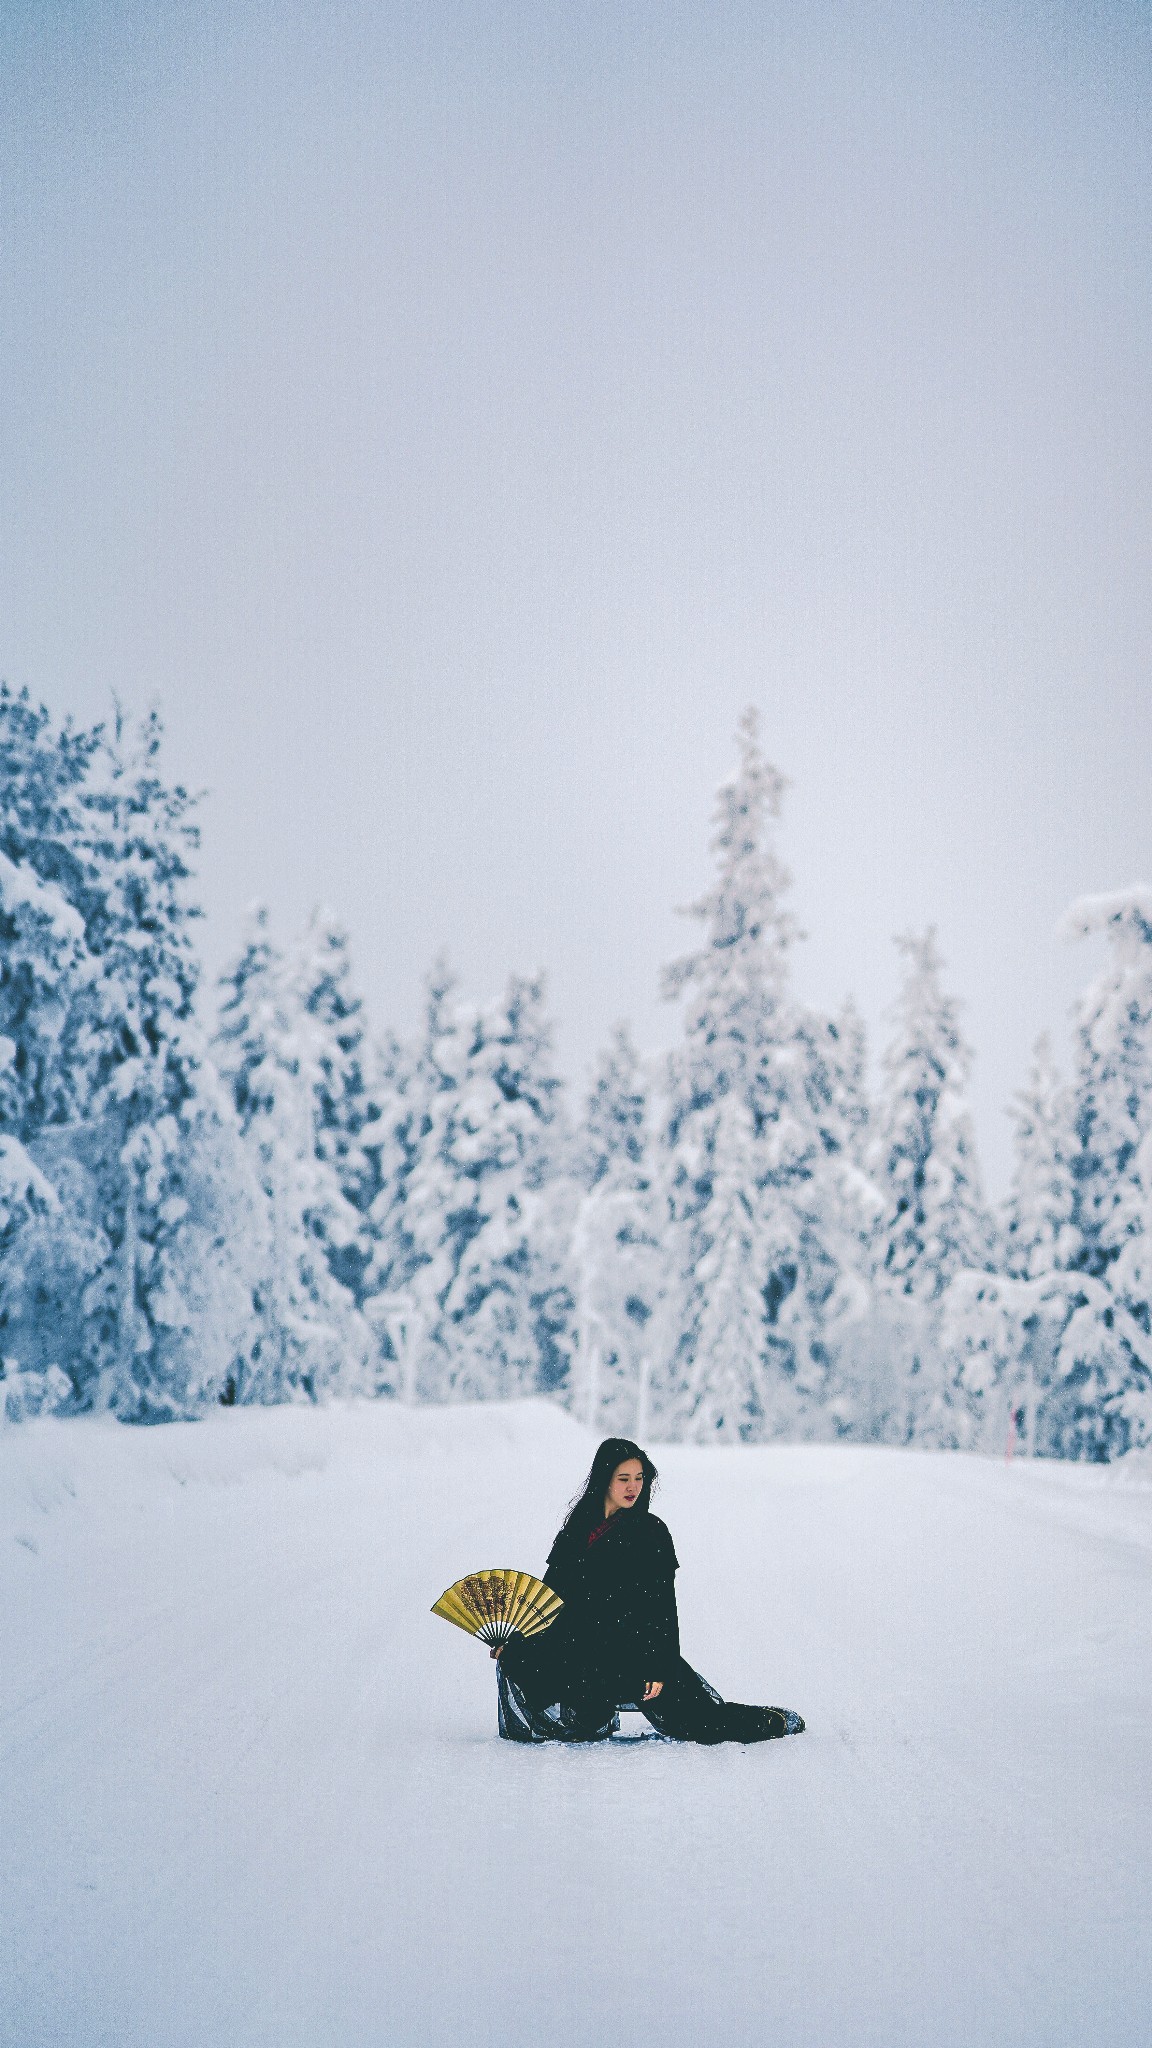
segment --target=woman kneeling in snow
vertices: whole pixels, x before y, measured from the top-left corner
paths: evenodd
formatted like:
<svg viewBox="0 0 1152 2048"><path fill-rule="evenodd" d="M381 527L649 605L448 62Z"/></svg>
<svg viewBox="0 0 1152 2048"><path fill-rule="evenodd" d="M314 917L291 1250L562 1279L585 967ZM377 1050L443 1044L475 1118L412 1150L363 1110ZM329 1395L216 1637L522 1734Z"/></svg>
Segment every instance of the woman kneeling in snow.
<svg viewBox="0 0 1152 2048"><path fill-rule="evenodd" d="M523 1742L604 1740L614 1732L620 1707L638 1707L662 1736L702 1743L755 1742L802 1731L805 1722L793 1711L727 1702L680 1656L674 1577L678 1562L667 1526L648 1510L656 1469L644 1451L628 1440L612 1437L599 1446L583 1492L570 1510L549 1555L545 1581L565 1603L550 1628L530 1637L516 1635L498 1652L499 1729L502 1737Z"/></svg>

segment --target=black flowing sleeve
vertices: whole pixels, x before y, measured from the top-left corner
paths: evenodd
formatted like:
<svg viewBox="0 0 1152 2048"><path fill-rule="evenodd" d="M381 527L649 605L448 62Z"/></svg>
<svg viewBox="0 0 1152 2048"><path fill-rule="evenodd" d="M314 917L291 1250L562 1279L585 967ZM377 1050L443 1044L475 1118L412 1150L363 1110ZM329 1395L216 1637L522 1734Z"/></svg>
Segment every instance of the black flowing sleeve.
<svg viewBox="0 0 1152 2048"><path fill-rule="evenodd" d="M579 1572L578 1555L575 1541L567 1530L562 1529L558 1535L549 1554L544 1573L544 1583L563 1600L569 1600Z"/></svg>
<svg viewBox="0 0 1152 2048"><path fill-rule="evenodd" d="M665 1682L680 1654L677 1607L674 1580L678 1563L671 1536L665 1525L653 1519L644 1565L645 1660L646 1674L651 1681Z"/></svg>

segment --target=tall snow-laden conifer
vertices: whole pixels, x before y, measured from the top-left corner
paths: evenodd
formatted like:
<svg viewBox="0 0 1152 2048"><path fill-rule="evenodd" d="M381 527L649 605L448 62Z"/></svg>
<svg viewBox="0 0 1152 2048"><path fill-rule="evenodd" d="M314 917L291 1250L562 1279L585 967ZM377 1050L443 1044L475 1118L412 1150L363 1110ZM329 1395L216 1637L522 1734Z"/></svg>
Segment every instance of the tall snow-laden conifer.
<svg viewBox="0 0 1152 2048"><path fill-rule="evenodd" d="M1080 1239L1079 1268L1099 1278L1108 1275L1127 1239L1139 1230L1131 1195L1131 1178L1140 1149L1152 1121L1152 889L1138 888L1114 894L1081 898L1070 910L1065 927L1071 936L1086 937L1102 931L1113 945L1110 968L1087 989L1077 1008L1075 1102L1077 1153L1075 1161L1076 1223Z"/></svg>
<svg viewBox="0 0 1152 2048"><path fill-rule="evenodd" d="M577 1213L572 1252L579 1346L579 1384L570 1397L571 1404L594 1431L613 1431L642 1441L648 1430L653 1359L662 1345L661 1312L664 1283L664 1204L649 1124L647 1078L627 1027L620 1024L597 1066L587 1104L582 1146L586 1190Z"/></svg>
<svg viewBox="0 0 1152 2048"><path fill-rule="evenodd" d="M92 900L81 795L100 736L55 725L47 709L0 685L0 1138L3 1221L0 1231L0 1378L6 1382L0 1407L13 1416L36 1410L48 1396L74 1402L84 1381L84 1292L110 1249L84 1198L86 1179L67 1149L87 1106L88 1079L75 1047L78 1023L90 998L92 968L84 922Z"/></svg>
<svg viewBox="0 0 1152 2048"><path fill-rule="evenodd" d="M966 1090L972 1057L959 1029L957 1002L943 992L934 929L903 936L896 941L909 966L895 1014L896 1031L884 1059L884 1093L878 1116L873 1171L886 1203L879 1230L879 1272L894 1291L927 1303L938 1299L956 1271L989 1264L994 1236L982 1190Z"/></svg>
<svg viewBox="0 0 1152 2048"><path fill-rule="evenodd" d="M456 977L442 954L426 977L423 1034L410 1052L394 1046L384 1110L387 1167L371 1215L375 1253L368 1313L378 1336L393 1390L405 1401L444 1394L444 1357L433 1346L443 1288L447 1287L455 1238L453 1218L460 1207L455 1166L444 1155L444 1135L450 1111L444 1097L459 1089L464 1069L464 1042L471 1025L458 1000Z"/></svg>
<svg viewBox="0 0 1152 2048"><path fill-rule="evenodd" d="M581 1142L582 1177L586 1186L594 1187L607 1177L641 1167L646 1151L647 1092L640 1058L626 1023L616 1025L609 1045L598 1058L587 1102Z"/></svg>
<svg viewBox="0 0 1152 2048"><path fill-rule="evenodd" d="M417 1060L411 1048L389 1033L370 1047L371 1094L376 1110L365 1146L374 1190L364 1221L369 1257L358 1284L358 1302L373 1332L376 1348L376 1373L379 1391L400 1392L401 1338L395 1310L403 1304L396 1292L411 1270L402 1219L407 1181L414 1159L414 1140L419 1121L417 1106Z"/></svg>
<svg viewBox="0 0 1152 2048"><path fill-rule="evenodd" d="M575 1189L561 1171L564 1135L539 978L512 977L505 1001L483 1012L439 1013L417 1158L405 1183L405 1224L413 1254L406 1342L417 1346L416 1387L432 1399L500 1398L559 1387L567 1376L572 1300L563 1267Z"/></svg>
<svg viewBox="0 0 1152 2048"><path fill-rule="evenodd" d="M347 1208L333 1166L317 1144L324 1036L305 1004L299 983L268 939L266 912L258 908L237 964L222 977L218 1057L236 1108L246 1153L263 1199L267 1245L257 1292L258 1339L233 1394L239 1400L273 1401L318 1396L327 1391L367 1391L372 1341L350 1293L332 1273L328 1253L332 1220Z"/></svg>
<svg viewBox="0 0 1152 2048"><path fill-rule="evenodd" d="M958 1005L941 987L941 963L933 929L896 940L907 962L905 982L895 1010L895 1032L883 1062L884 1082L870 1164L884 1203L875 1238L875 1270L881 1298L887 1298L893 1352L906 1383L893 1428L896 1437L945 1445L969 1442L973 1427L968 1383L961 1365L968 1344L951 1309L948 1344L941 1340L941 1304L956 1276L992 1268L995 1236L982 1193L973 1128L966 1091L972 1057L959 1028Z"/></svg>
<svg viewBox="0 0 1152 2048"><path fill-rule="evenodd" d="M834 1018L807 1009L797 1012L797 1037L802 1056L807 1104L819 1138L832 1191L825 1199L825 1229L845 1246L841 1259L845 1288L853 1296L856 1313L864 1312L871 1266L871 1248L883 1209L883 1196L868 1166L871 1116L866 1074L867 1048L863 1023L850 997Z"/></svg>
<svg viewBox="0 0 1152 2048"><path fill-rule="evenodd" d="M83 1356L83 1316L78 1310L89 1282L108 1255L109 1246L96 1222L86 1217L80 1175L60 1142L73 1135L84 1082L68 1050L69 1030L85 988L88 961L81 919L54 883L42 881L29 864L16 864L0 852L0 1238L0 1379L76 1364ZM17 1395L10 1384L0 1405L15 1415L29 1409L28 1394ZM83 1371L73 1379L53 1382L66 1398L75 1398Z"/></svg>
<svg viewBox="0 0 1152 2048"><path fill-rule="evenodd" d="M218 982L217 1023L214 1044L219 1070L228 1087L242 1135L246 1135L263 1102L258 1077L269 1052L268 1027L271 1019L275 981L283 959L270 937L268 912L265 904L254 903L248 913L248 926L239 955L222 973Z"/></svg>
<svg viewBox="0 0 1152 2048"><path fill-rule="evenodd" d="M781 1415L800 1420L768 1381L772 1364L778 1364L782 1384L794 1370L793 1348L797 1331L789 1306L795 1299L803 1233L786 1228L793 1220L784 1212L782 1242L774 1242L771 1226L776 1205L761 1184L752 1114L743 1093L733 1089L719 1099L707 1124L704 1158L709 1186L706 1229L692 1233L699 1250L692 1273L695 1320L683 1407L698 1440L756 1438ZM775 1278L777 1298L770 1304L777 1312L770 1322L767 1289Z"/></svg>
<svg viewBox="0 0 1152 2048"><path fill-rule="evenodd" d="M714 843L718 872L714 886L689 909L706 933L700 948L667 970L665 994L686 994L685 1040L671 1061L667 1133L679 1334L661 1372L656 1413L665 1434L748 1439L821 1430L820 1406L829 1390L836 1329L861 1306L862 1290L831 1162L844 1138L814 1070L814 1045L827 1054L825 1036L791 996L787 958L798 931L782 900L790 879L769 842L786 781L761 755L753 710L740 721L740 766L718 794Z"/></svg>
<svg viewBox="0 0 1152 2048"><path fill-rule="evenodd" d="M313 1231L323 1241L332 1273L361 1304L369 1286L374 1250L371 1211L381 1188L382 1152L386 1137L382 1120L381 1079L375 1051L366 1033L362 1002L353 985L347 932L329 911L317 909L287 968L295 1001L312 1025L316 1154L329 1171L342 1199L312 1218Z"/></svg>
<svg viewBox="0 0 1152 2048"><path fill-rule="evenodd" d="M99 734L55 727L47 710L0 684L0 1058L0 1128L26 1143L46 1125L72 1122L86 1109L87 1080L74 1048L77 1022L91 979L85 922L95 904L88 860L82 794L99 742Z"/></svg>
<svg viewBox="0 0 1152 2048"><path fill-rule="evenodd" d="M819 1130L825 1150L860 1162L865 1153L869 1116L866 1076L866 1040L863 1022L851 999L845 1000L837 1017L826 1017L814 1011L798 1011L797 1034L805 1053L806 1088L811 1112Z"/></svg>
<svg viewBox="0 0 1152 2048"><path fill-rule="evenodd" d="M5 778L0 814L6 929L0 1006L11 1050L3 1115L18 1126L59 1199L30 1221L17 1255L6 1259L7 1326L25 1358L59 1348L78 1405L102 1404L133 1420L189 1413L212 1387L233 1340L240 1308L226 1251L239 1237L227 1197L213 1082L193 1013L199 971L191 940L188 853L197 841L189 797L162 777L160 721L147 720L137 744L125 743L119 718L112 735L55 727L46 711L0 691L0 752Z"/></svg>
<svg viewBox="0 0 1152 2048"><path fill-rule="evenodd" d="M1068 1319L1059 1340L1052 1384L1040 1419L1044 1446L1062 1455L1104 1459L1152 1436L1152 888L1079 899L1068 915L1066 928L1073 937L1105 932L1114 952L1107 971L1089 987L1078 1006L1074 1092L1075 1149L1073 1153L1075 1250L1068 1285Z"/></svg>
<svg viewBox="0 0 1152 2048"><path fill-rule="evenodd" d="M952 1381L968 1398L970 1439L996 1447L1019 1436L1021 1450L1030 1455L1036 1451L1039 1412L1052 1378L1055 1350L1067 1313L1067 1291L1062 1272L1075 1258L1072 1106L1070 1091L1062 1084L1046 1033L1036 1042L1030 1079L1009 1110L1015 1126L1015 1159L1010 1193L1004 1208L1003 1238L1005 1273L994 1275L971 1268L954 1277L945 1296L940 1322L940 1355L958 1367Z"/></svg>
<svg viewBox="0 0 1152 2048"><path fill-rule="evenodd" d="M113 1246L113 1259L90 1286L96 1402L130 1418L152 1420L189 1412L207 1390L180 1283L176 1242L190 1212L186 1172L199 1110L204 1050L194 1011L200 969L190 927L200 912L188 899L189 855L199 840L186 790L166 783L160 770L161 724L154 712L127 744L120 719L83 796L96 894L86 932L96 971L78 1042L91 1082L87 1114L109 1134L100 1187L101 1223Z"/></svg>
<svg viewBox="0 0 1152 2048"><path fill-rule="evenodd" d="M1013 1176L1004 1216L1004 1253L1008 1274L1020 1279L1035 1280L1074 1263L1079 1243L1073 1221L1076 1189L1072 1159L1074 1140L1072 1097L1055 1064L1047 1033L1037 1039L1028 1084L1019 1091L1009 1111L1015 1128Z"/></svg>
<svg viewBox="0 0 1152 2048"><path fill-rule="evenodd" d="M877 1300L874 1278L876 1236L884 1208L884 1197L869 1168L874 1117L868 1093L866 1029L850 997L832 1018L808 1010L799 1014L798 1035L805 1061L807 1099L824 1153L823 1231L836 1248L840 1274L834 1350L823 1398L824 1421L829 1432L858 1441L886 1441L901 1433L901 1374L892 1343L891 1320Z"/></svg>
<svg viewBox="0 0 1152 2048"><path fill-rule="evenodd" d="M98 745L98 733L56 726L44 707L0 685L0 1121L4 1218L0 1256L0 1375L5 1380L3 1408L13 1416L37 1411L46 1395L74 1404L84 1389L86 1342L85 1290L110 1253L88 1196L88 1178L73 1153L91 1089L75 1044L79 1021L91 1000L92 962L86 941L86 918L93 904L81 795Z"/></svg>

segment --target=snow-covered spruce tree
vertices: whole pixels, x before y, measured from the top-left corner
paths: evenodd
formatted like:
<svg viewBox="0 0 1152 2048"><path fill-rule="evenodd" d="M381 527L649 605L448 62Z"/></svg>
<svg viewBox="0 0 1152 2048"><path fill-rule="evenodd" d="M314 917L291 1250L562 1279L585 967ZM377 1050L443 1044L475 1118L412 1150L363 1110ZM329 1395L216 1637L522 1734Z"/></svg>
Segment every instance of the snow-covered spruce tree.
<svg viewBox="0 0 1152 2048"><path fill-rule="evenodd" d="M1038 1422L1041 1404L1048 1399L1055 1374L1059 1339L1068 1320L1069 1291L1063 1275L1078 1264L1079 1241L1076 1222L1074 1097L1057 1070L1046 1033L1036 1044L1031 1080L1012 1106L1015 1129L1015 1164L1005 1223L1006 1264L1019 1283L1013 1308L1015 1328L1008 1382L1010 1407L1021 1419L1024 1452L1034 1456L1038 1447Z"/></svg>
<svg viewBox="0 0 1152 2048"><path fill-rule="evenodd" d="M845 1328L866 1302L859 1244L853 1242L837 1178L846 1138L812 1062L815 1044L828 1051L826 1037L791 996L787 958L798 931L782 901L790 879L768 840L786 782L760 753L754 710L740 721L740 766L718 793L715 836L717 881L688 911L704 925L704 943L665 975L665 995L687 994L684 1042L670 1061L666 1137L671 1226L673 1337L654 1388L654 1420L662 1435L736 1440L822 1433L834 1426L824 1407L835 1389L835 1351Z"/></svg>
<svg viewBox="0 0 1152 2048"><path fill-rule="evenodd" d="M440 1353L427 1362L424 1355L439 1315L438 1291L448 1284L446 1256L452 1236L447 1220L455 1207L454 1172L441 1166L440 1151L448 1111L441 1097L459 1088L464 1068L462 1037L471 1024L459 1002L456 977L442 954L426 976L424 1024L421 1036L411 1049L394 1042L381 1048L383 1145L381 1183L370 1213L373 1248L365 1312L376 1335L380 1365L389 1389L408 1402L431 1390L419 1382L422 1364L435 1374L437 1395L443 1362Z"/></svg>
<svg viewBox="0 0 1152 2048"><path fill-rule="evenodd" d="M755 1439L766 1434L803 1432L806 1421L787 1380L794 1375L792 1351L797 1332L791 1319L778 1338L769 1325L795 1294L804 1231L788 1228L793 1221L787 1210L764 1198L752 1111L743 1092L733 1088L719 1099L703 1133L708 1199L704 1228L692 1232L698 1252L692 1271L693 1346L684 1406L695 1438ZM765 1363L776 1364L786 1395L771 1384ZM777 1238L770 1227L777 1219L786 1226ZM775 1279L775 1298L765 1295Z"/></svg>
<svg viewBox="0 0 1152 2048"><path fill-rule="evenodd" d="M578 1146L582 1182L589 1190L620 1171L639 1169L645 1161L648 1139L648 1091L642 1063L626 1023L620 1023L614 1028L609 1046L598 1057L585 1109L585 1116Z"/></svg>
<svg viewBox="0 0 1152 2048"><path fill-rule="evenodd" d="M86 1074L89 1149L97 1219L112 1252L85 1292L87 1398L129 1420L155 1420L189 1413L221 1391L245 1338L250 1306L245 1264L251 1215L228 1183L227 1113L195 1014L200 969L191 931L199 909L189 901L189 854L198 842L191 797L161 775L161 721L152 713L135 739L126 742L121 719L95 756L83 796L90 895L85 938L94 963L87 999L77 1013L73 1044Z"/></svg>
<svg viewBox="0 0 1152 2048"><path fill-rule="evenodd" d="M381 1190L388 1133L381 1114L386 1080L375 1048L366 1033L362 1000L353 985L348 934L331 913L320 907L314 913L286 968L292 997L312 1024L316 1152L340 1189L341 1203L311 1217L312 1227L323 1242L331 1271L361 1305L369 1289L374 1258L371 1212Z"/></svg>
<svg viewBox="0 0 1152 2048"><path fill-rule="evenodd" d="M666 1204L658 1178L649 1122L647 1077L626 1025L619 1025L598 1063L587 1104L581 1148L586 1189L578 1211L572 1244L572 1269L577 1308L579 1372L568 1401L594 1431L610 1431L642 1440L648 1429L653 1356L663 1345L661 1313L664 1283Z"/></svg>
<svg viewBox="0 0 1152 2048"><path fill-rule="evenodd" d="M1104 932L1113 944L1109 969L1088 988L1078 1005L1074 1105L1072 1250L1066 1282L1067 1319L1059 1337L1050 1385L1042 1402L1038 1426L1041 1449L1063 1456L1107 1459L1152 1436L1152 888L1079 899L1069 913L1065 928L1072 937Z"/></svg>
<svg viewBox="0 0 1152 2048"><path fill-rule="evenodd" d="M374 1335L376 1388L382 1393L401 1394L402 1360L405 1300L399 1291L411 1269L402 1220L406 1180L414 1162L413 1137L419 1121L416 1106L417 1059L411 1048L388 1032L367 1050L372 1077L371 1094L376 1111L365 1148L371 1165L374 1191L364 1222L369 1257L358 1281L358 1304Z"/></svg>
<svg viewBox="0 0 1152 2048"><path fill-rule="evenodd" d="M829 1185L824 1204L825 1230L841 1247L841 1296L834 1361L824 1396L825 1416L836 1433L861 1441L887 1441L902 1433L902 1384L891 1341L890 1317L885 1314L874 1284L875 1243L885 1201L869 1169L873 1114L868 1091L866 1029L850 997L833 1018L805 1009L798 1013L797 1036L803 1051L807 1102L819 1133Z"/></svg>
<svg viewBox="0 0 1152 2048"><path fill-rule="evenodd" d="M282 964L282 956L271 940L267 906L257 902L250 907L247 927L239 955L220 975L217 988L217 1024L213 1043L219 1071L229 1090L242 1135L246 1136L262 1105L257 1078L269 1053L268 1024L271 1016L276 979Z"/></svg>
<svg viewBox="0 0 1152 2048"><path fill-rule="evenodd" d="M15 1138L0 1136L0 1345L0 1420L16 1421L34 1413L68 1404L73 1385L58 1365L61 1331L53 1331L50 1352L44 1356L43 1340L48 1333L40 1315L35 1282L37 1240L45 1225L56 1226L61 1206L57 1191L37 1168L24 1147Z"/></svg>
<svg viewBox="0 0 1152 2048"><path fill-rule="evenodd" d="M957 1002L942 991L934 928L922 934L905 934L896 941L909 966L895 1014L896 1031L883 1060L884 1084L872 1168L887 1201L879 1232L881 1270L896 1291L924 1301L937 1301L956 1270L987 1265L993 1241L990 1217L982 1194L973 1127L966 1094L972 1056L960 1032Z"/></svg>
<svg viewBox="0 0 1152 2048"><path fill-rule="evenodd" d="M1073 1166L1075 1139L1072 1095L1056 1067L1048 1034L1043 1032L1036 1043L1027 1087L1019 1091L1009 1111L1015 1128L1013 1176L1004 1216L1003 1240L1005 1269L1014 1277L1031 1281L1075 1264L1079 1243L1074 1223L1076 1188Z"/></svg>
<svg viewBox="0 0 1152 2048"><path fill-rule="evenodd" d="M93 908L92 879L86 865L84 815L80 796L98 745L98 735L54 726L46 709L0 685L0 1129L26 1143L46 1125L73 1122L85 1103L85 1076L73 1057L71 1025L90 976L85 920Z"/></svg>
<svg viewBox="0 0 1152 2048"><path fill-rule="evenodd" d="M1087 937L1102 931L1112 943L1112 959L1104 974L1088 987L1076 1008L1075 1136L1076 1225L1081 1239L1077 1266L1097 1278L1106 1276L1135 1227L1128 1179L1152 1118L1152 889L1136 888L1114 894L1081 898L1069 911L1064 927L1071 937Z"/></svg>
<svg viewBox="0 0 1152 2048"><path fill-rule="evenodd" d="M65 1367L73 1404L100 1402L134 1418L186 1412L201 1396L218 1363L219 1316L208 1318L204 1271L218 1281L211 1305L221 1308L225 1262L195 1258L201 1311L195 1347L180 1284L184 1251L204 1220L193 1215L193 1194L205 1187L191 1163L203 1104L196 1094L195 961L187 939L186 850L195 840L187 796L164 786L159 771L160 724L152 719L132 760L99 729L81 734L7 690L0 693L0 838L5 866L0 1008L8 1047L2 1119L24 1142L57 1199L32 1205L4 1261L5 1344L33 1370Z"/></svg>
<svg viewBox="0 0 1152 2048"><path fill-rule="evenodd" d="M941 964L933 929L896 939L909 966L895 1012L895 1031L883 1062L883 1086L871 1159L872 1172L885 1200L874 1245L877 1284L887 1302L894 1348L901 1354L906 1380L903 1420L896 1434L910 1440L949 1444L970 1442L974 1425L955 1350L941 1346L940 1302L957 1274L992 1269L995 1231L982 1193L973 1127L966 1094L972 1056L960 1032L957 1003L940 987Z"/></svg>
<svg viewBox="0 0 1152 2048"><path fill-rule="evenodd" d="M866 1158L869 1124L869 1104L866 1075L867 1053L865 1027L850 997L835 1018L808 1010L798 1012L797 1035L805 1051L806 1094L826 1150L862 1165Z"/></svg>
<svg viewBox="0 0 1152 2048"><path fill-rule="evenodd" d="M1073 1220L1075 1190L1072 1169L1074 1143L1071 1096L1054 1063L1047 1034L1037 1040L1030 1079L1009 1110L1015 1126L1015 1160L1010 1192L1004 1208L1002 1239L1006 1272L994 1274L970 1268L953 1277L941 1308L940 1351L956 1370L974 1411L974 1432L997 1445L1019 1426L1021 1449L1030 1456L1036 1451L1038 1409L1052 1378L1055 1350L1067 1316L1067 1289L1062 1270L1074 1262L1078 1242Z"/></svg>
<svg viewBox="0 0 1152 2048"><path fill-rule="evenodd" d="M332 1163L319 1146L318 1104L322 1099L326 1035L303 1002L300 985L268 938L267 911L257 905L239 958L222 977L216 1054L238 1118L243 1150L260 1197L264 1236L255 1300L256 1333L247 1358L236 1375L229 1397L242 1402L272 1402L370 1390L372 1343L351 1294L330 1269L329 1246L345 1225L351 1235L356 1226Z"/></svg>
<svg viewBox="0 0 1152 2048"><path fill-rule="evenodd" d="M578 1187L562 1170L567 1147L540 978L512 978L504 1001L480 1013L457 1009L448 1017L441 997L433 1024L414 1161L404 1180L403 1210L410 1271L402 1292L408 1387L419 1397L436 1400L501 1398L561 1388L567 1379L573 1304L564 1266Z"/></svg>
<svg viewBox="0 0 1152 2048"><path fill-rule="evenodd" d="M67 1049L69 1022L85 991L89 964L81 919L54 883L42 881L29 864L16 864L0 852L0 1177L4 1190L5 1217L0 1237L0 1379L31 1372L39 1386L46 1369L78 1366L84 1352L81 1304L89 1281L108 1257L109 1247L84 1198L84 1181L72 1154L84 1081ZM9 1385L5 1405L10 1413L26 1412L31 1403ZM75 1399L77 1382L57 1376L51 1383L69 1402Z"/></svg>
<svg viewBox="0 0 1152 2048"><path fill-rule="evenodd" d="M68 1199L80 1177L68 1158L59 1156L61 1134L74 1130L86 1098L86 1078L71 1045L77 1005L85 999L90 972L83 909L89 879L83 858L84 824L80 795L99 736L55 725L47 709L0 685L0 1146L3 1152L4 1216L0 1254L0 1377L7 1381L2 1408L14 1417L39 1405L46 1386L73 1401L76 1385L60 1379L60 1363L71 1367L83 1350L79 1302L109 1249L98 1228L82 1221L83 1204ZM58 1141L44 1157L46 1131Z"/></svg>

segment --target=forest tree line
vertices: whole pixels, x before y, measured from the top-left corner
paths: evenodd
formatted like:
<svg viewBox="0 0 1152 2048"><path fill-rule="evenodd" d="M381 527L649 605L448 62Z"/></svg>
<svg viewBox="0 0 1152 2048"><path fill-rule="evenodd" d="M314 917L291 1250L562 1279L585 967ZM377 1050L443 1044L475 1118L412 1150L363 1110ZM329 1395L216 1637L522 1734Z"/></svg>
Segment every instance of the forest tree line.
<svg viewBox="0 0 1152 2048"><path fill-rule="evenodd" d="M712 883L691 909L698 943L665 971L665 994L682 1005L682 1032L669 1054L642 1057L620 1025L578 1104L556 1070L542 977L513 975L498 1002L466 1002L443 961L428 976L422 1026L413 1043L373 1034L356 989L346 931L323 911L284 949L260 910L209 1003L196 946L195 803L164 774L160 720L83 729L0 687L0 1417L99 1410L136 1422L193 1416L209 1405L365 1396L439 1402L549 1394L595 1427L659 1441L823 1440L1019 1448L1043 1455L1108 1459L1152 1437L1152 888L1080 900L1069 928L1110 935L1111 962L1078 1003L1072 1075L1062 1077L1044 1040L1016 1102L1013 1186L998 1210L984 1198L967 1095L970 1056L931 931L899 939L904 982L873 1088L861 1022L850 1001L834 1016L807 1007L793 985L789 878L774 846L784 780L761 753L752 711L740 723L738 765L716 796Z"/></svg>

